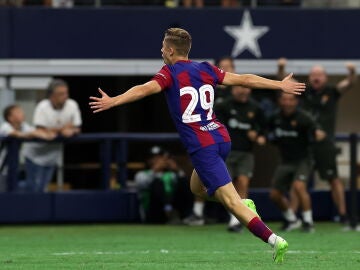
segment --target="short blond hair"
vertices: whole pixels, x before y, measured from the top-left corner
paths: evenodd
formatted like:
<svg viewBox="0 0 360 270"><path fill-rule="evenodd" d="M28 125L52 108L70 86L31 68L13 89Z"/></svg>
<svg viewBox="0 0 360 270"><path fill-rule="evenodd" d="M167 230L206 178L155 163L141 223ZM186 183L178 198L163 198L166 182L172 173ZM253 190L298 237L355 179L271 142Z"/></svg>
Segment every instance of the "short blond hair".
<svg viewBox="0 0 360 270"><path fill-rule="evenodd" d="M189 54L191 47L192 42L192 38L190 34L185 30L180 28L170 28L165 31L165 34L164 41L171 46L173 46L176 51L178 55L185 56Z"/></svg>

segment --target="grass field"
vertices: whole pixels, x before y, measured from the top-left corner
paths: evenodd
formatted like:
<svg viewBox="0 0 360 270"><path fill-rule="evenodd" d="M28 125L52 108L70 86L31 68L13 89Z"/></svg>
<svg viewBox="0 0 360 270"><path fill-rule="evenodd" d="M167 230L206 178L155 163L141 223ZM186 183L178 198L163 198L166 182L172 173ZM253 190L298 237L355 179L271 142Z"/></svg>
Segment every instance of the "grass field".
<svg viewBox="0 0 360 270"><path fill-rule="evenodd" d="M319 223L316 227L316 232L312 234L305 234L301 232L291 232L283 234L289 242L289 252L283 264L277 265L272 262L270 248L246 231L241 234L231 234L225 231L225 225L215 225L200 227L168 226L114 225L40 226L6 226L0 227L0 269L143 269L159 270L164 269L227 269L313 269L328 270L333 269L360 270L360 232L342 232L337 224ZM272 228L277 228L280 224L270 224Z"/></svg>

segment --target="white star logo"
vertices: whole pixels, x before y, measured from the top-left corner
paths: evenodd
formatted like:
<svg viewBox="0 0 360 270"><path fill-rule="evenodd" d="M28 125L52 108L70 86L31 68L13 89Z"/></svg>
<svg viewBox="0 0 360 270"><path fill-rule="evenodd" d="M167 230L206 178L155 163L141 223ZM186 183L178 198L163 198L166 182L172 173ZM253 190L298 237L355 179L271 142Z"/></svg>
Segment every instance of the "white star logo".
<svg viewBox="0 0 360 270"><path fill-rule="evenodd" d="M231 53L232 57L236 57L246 50L250 52L259 59L262 54L258 43L258 39L260 38L270 30L270 28L266 26L254 26L252 20L250 13L247 9L244 13L240 26L225 26L223 31L225 31L236 40Z"/></svg>

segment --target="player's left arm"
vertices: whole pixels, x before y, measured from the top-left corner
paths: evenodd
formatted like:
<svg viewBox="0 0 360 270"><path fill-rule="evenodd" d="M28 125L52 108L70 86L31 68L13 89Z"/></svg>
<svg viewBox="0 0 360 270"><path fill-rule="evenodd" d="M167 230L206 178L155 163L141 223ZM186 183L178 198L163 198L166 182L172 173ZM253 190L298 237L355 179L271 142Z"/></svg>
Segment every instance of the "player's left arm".
<svg viewBox="0 0 360 270"><path fill-rule="evenodd" d="M139 100L147 96L161 92L162 89L158 82L153 80L141 85L137 85L131 88L123 94L113 97L109 97L104 91L99 88L99 92L101 95L101 97L95 97L91 96L90 98L91 102L89 102L90 107L93 111L95 113L110 109L110 108Z"/></svg>
<svg viewBox="0 0 360 270"><path fill-rule="evenodd" d="M282 90L285 92L292 94L301 95L302 92L305 91L305 84L303 83L296 82L292 80L293 73L292 73L285 77L282 81L266 79L266 78L251 74L238 74L227 72L226 71L222 84L227 85L240 85L251 88L269 89L278 90Z"/></svg>
<svg viewBox="0 0 360 270"><path fill-rule="evenodd" d="M336 88L339 93L342 94L348 90L352 88L356 81L357 80L356 69L355 65L352 63L348 63L347 62L346 67L348 71L348 74L346 78L337 83Z"/></svg>

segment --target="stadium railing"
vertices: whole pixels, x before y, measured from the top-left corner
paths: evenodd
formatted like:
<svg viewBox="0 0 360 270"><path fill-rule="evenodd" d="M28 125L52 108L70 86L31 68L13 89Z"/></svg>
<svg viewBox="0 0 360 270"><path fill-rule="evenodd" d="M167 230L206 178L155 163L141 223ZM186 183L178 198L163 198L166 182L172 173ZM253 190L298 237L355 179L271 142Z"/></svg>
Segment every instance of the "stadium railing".
<svg viewBox="0 0 360 270"><path fill-rule="evenodd" d="M115 157L118 168L117 180L121 187L126 187L127 173L127 169L126 165L128 160L128 144L132 141L142 141L160 142L179 141L179 136L175 133L84 133L71 138L58 138L50 142L74 143L79 142L99 142L100 145L99 150L101 166L102 188L105 190L109 189L110 185L112 156L115 149ZM350 134L339 134L335 137L337 142L345 142L349 143L350 149L349 154L350 166L350 179L351 225L356 228L357 220L357 187L358 165L358 146L360 134L352 133ZM22 142L27 141L42 141L37 139L27 140L0 136L0 142L7 150L6 163L8 167L7 176L7 185L9 191L14 191L17 185L18 179L19 150Z"/></svg>

